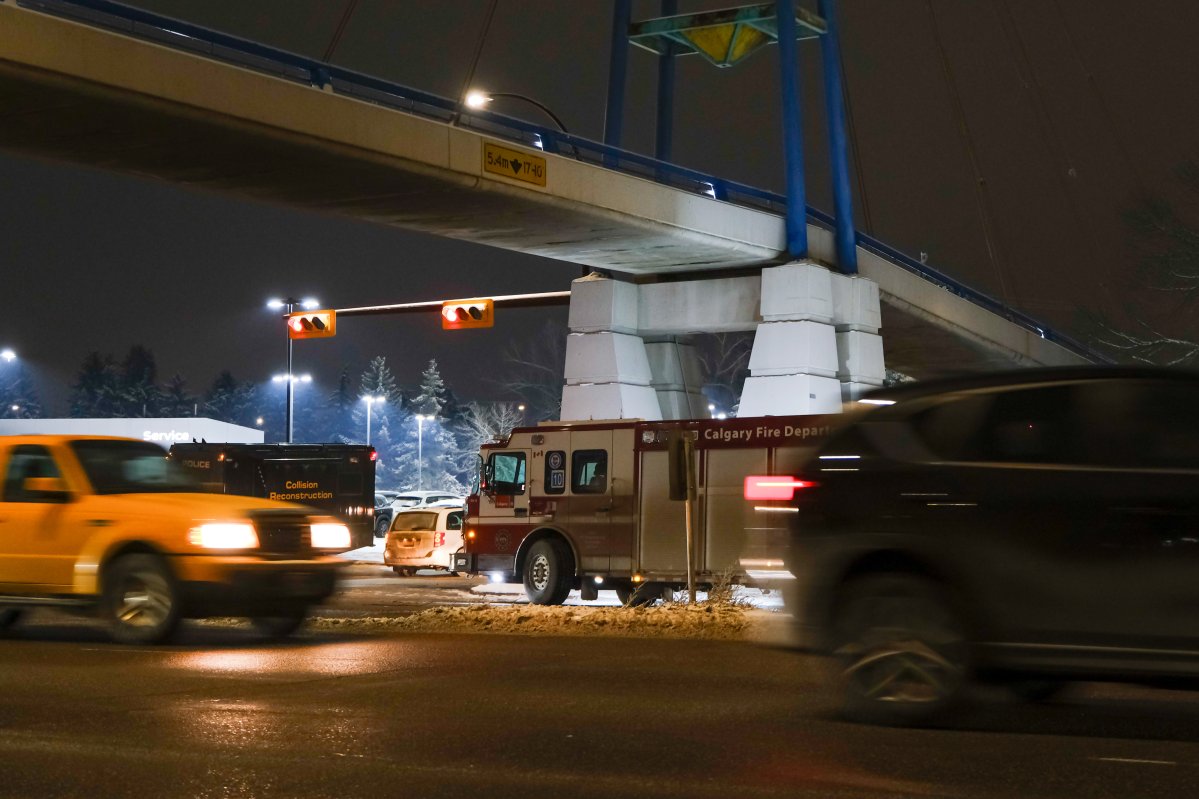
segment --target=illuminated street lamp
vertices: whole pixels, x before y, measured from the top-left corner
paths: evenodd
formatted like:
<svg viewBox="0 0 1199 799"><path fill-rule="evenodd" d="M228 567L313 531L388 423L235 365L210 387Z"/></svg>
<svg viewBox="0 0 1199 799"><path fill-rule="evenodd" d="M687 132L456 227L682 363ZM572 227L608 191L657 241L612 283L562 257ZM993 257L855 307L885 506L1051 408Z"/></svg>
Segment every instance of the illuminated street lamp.
<svg viewBox="0 0 1199 799"><path fill-rule="evenodd" d="M6 363L10 363L17 359L15 351L10 348L6 348L0 351L0 356Z"/></svg>
<svg viewBox="0 0 1199 799"><path fill-rule="evenodd" d="M542 103L528 96L516 93L504 92L485 92L481 90L475 89L468 92L463 101L468 108L479 110L484 108L496 98L504 98L517 99L531 104L538 108L551 118L557 127L564 133L569 134L568 129L556 114Z"/></svg>
<svg viewBox="0 0 1199 799"><path fill-rule="evenodd" d="M374 404L386 402L386 397L382 396L374 396L368 395L361 398L367 405L366 427L366 444L370 446L371 430L371 411Z"/></svg>
<svg viewBox="0 0 1199 799"><path fill-rule="evenodd" d="M286 310L287 315L292 314L297 306L305 310L319 307L319 301L313 298L296 299L290 297L282 299L274 298L267 302L267 307L276 310ZM287 384L285 417L286 443L292 443L293 433L293 385L296 381L292 378ZM292 338L285 330L287 336L287 376L291 376L293 372Z"/></svg>
<svg viewBox="0 0 1199 799"><path fill-rule="evenodd" d="M423 423L426 421L432 421L436 418L431 414L414 414L418 424L418 490L423 490Z"/></svg>

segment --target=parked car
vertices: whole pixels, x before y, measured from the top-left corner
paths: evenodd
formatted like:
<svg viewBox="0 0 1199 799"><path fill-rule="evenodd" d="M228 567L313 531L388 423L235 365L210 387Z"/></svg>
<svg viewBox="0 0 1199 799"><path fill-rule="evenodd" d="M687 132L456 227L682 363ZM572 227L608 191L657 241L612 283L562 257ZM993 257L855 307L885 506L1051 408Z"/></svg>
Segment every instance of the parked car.
<svg viewBox="0 0 1199 799"><path fill-rule="evenodd" d="M385 544L384 563L400 576L413 576L418 569L431 569L451 571L452 557L463 548L463 529L464 507L460 506L428 506L418 509L406 509L397 511Z"/></svg>
<svg viewBox="0 0 1199 799"><path fill-rule="evenodd" d="M1003 683L1026 699L1045 699L1075 679L1199 685L1199 486L1199 374L1163 370L1095 367L1028 371L909 385L870 394L813 455L798 475L788 565L798 580L788 599L803 645L832 656L848 717L882 723L924 723L956 704L974 679Z"/></svg>
<svg viewBox="0 0 1199 799"><path fill-rule="evenodd" d="M392 503L402 492L391 490L376 490L374 497L374 534L377 539L385 536L393 518L395 510Z"/></svg>
<svg viewBox="0 0 1199 799"><path fill-rule="evenodd" d="M302 624L311 607L331 595L341 560L331 555L349 548L352 536L346 524L297 504L254 497L205 493L199 483L156 444L130 439L57 435L0 437L0 466L4 476L0 512L4 524L0 544L0 629L14 624L28 607L55 607L100 618L118 643L158 643L170 637L183 617L246 616L265 634L287 635Z"/></svg>
<svg viewBox="0 0 1199 799"><path fill-rule="evenodd" d="M465 502L465 497L442 491L411 491L399 492L393 500L393 504L398 509L452 504L461 505Z"/></svg>

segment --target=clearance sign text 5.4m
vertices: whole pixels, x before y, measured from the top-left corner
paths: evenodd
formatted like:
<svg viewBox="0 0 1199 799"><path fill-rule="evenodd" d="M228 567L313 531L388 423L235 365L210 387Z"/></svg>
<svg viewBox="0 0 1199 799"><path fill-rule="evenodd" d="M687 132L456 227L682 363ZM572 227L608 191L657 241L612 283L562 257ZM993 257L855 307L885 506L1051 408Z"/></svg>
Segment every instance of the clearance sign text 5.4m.
<svg viewBox="0 0 1199 799"><path fill-rule="evenodd" d="M546 159L532 154L507 148L488 142L483 142L483 168L485 172L541 187L546 187Z"/></svg>

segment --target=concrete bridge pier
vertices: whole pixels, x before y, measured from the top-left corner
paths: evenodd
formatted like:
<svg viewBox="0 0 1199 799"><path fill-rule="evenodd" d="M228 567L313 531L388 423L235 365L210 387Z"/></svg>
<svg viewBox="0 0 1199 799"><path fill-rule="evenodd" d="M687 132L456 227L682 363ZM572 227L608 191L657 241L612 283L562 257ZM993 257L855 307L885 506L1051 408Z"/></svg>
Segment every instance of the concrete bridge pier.
<svg viewBox="0 0 1199 799"><path fill-rule="evenodd" d="M756 330L739 417L839 412L842 403L883 382L884 372L878 285L866 278L834 274L818 263L805 261L764 269L760 275L635 285L593 275L573 281L562 406L563 420L638 418L650 420L706 417L706 402L700 390L704 378L694 346L685 339L686 334Z"/></svg>
<svg viewBox="0 0 1199 799"><path fill-rule="evenodd" d="M569 323L570 332L567 341L561 415L562 420L612 419L635 418L657 420L663 418L657 393L651 385L652 375L645 343L638 333L638 289L636 285L591 275L572 282Z"/></svg>

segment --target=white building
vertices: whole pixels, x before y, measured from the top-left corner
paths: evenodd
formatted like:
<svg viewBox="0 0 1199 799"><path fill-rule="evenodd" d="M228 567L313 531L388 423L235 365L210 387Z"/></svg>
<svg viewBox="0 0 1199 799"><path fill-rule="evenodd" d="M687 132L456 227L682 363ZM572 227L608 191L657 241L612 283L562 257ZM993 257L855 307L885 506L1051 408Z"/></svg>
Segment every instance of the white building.
<svg viewBox="0 0 1199 799"><path fill-rule="evenodd" d="M119 436L154 442L168 449L172 444L205 441L212 443L264 443L264 434L261 429L251 428L202 417L183 417L179 418L108 418L78 419L68 418L46 419L0 419L0 435L33 435L38 434Z"/></svg>

